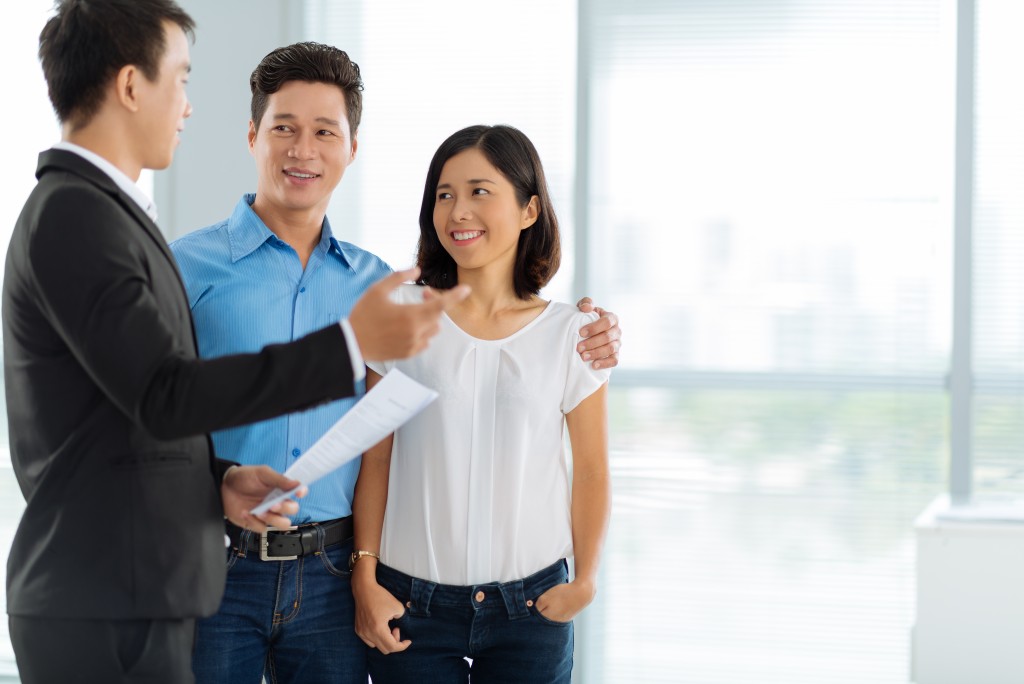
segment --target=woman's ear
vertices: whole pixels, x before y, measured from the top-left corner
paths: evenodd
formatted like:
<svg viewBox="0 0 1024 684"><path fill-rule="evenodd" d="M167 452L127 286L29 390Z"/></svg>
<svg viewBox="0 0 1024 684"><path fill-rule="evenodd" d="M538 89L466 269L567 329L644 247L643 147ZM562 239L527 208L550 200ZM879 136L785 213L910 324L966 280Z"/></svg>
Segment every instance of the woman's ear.
<svg viewBox="0 0 1024 684"><path fill-rule="evenodd" d="M526 229L534 225L539 217L539 196L533 195L528 203L524 208L522 213L521 230Z"/></svg>

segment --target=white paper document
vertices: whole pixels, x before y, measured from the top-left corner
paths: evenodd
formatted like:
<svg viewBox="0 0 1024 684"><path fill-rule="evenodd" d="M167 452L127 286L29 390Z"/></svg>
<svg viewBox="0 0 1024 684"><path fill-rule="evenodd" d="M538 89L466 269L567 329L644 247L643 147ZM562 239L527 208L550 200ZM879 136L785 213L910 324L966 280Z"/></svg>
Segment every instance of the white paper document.
<svg viewBox="0 0 1024 684"><path fill-rule="evenodd" d="M292 465L283 474L308 486L321 477L359 456L418 413L438 396L437 392L415 381L394 368L358 402ZM297 489L289 491L274 490L251 512L258 515L265 512L273 505L293 495Z"/></svg>

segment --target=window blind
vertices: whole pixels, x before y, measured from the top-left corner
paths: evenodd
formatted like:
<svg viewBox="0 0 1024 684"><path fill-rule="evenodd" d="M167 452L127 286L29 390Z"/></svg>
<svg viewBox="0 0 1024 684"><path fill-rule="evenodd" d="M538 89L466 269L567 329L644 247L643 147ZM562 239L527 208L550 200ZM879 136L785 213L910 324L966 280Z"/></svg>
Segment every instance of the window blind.
<svg viewBox="0 0 1024 684"><path fill-rule="evenodd" d="M951 348L953 19L943 2L699 0L580 3L581 41L588 46L588 268L593 292L625 320L626 344L622 368L612 379L612 457L615 503L598 601L584 627L581 681L715 684L908 682L914 578L912 520L945 485L947 400L942 387Z"/></svg>

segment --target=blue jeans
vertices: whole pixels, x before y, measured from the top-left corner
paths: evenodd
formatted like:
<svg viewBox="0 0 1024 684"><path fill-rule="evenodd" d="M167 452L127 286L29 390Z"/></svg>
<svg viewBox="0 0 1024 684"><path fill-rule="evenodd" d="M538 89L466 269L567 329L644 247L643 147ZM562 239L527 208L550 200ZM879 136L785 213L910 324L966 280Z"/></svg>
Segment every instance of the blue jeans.
<svg viewBox="0 0 1024 684"><path fill-rule="evenodd" d="M400 639L411 639L411 645L403 651L385 655L374 649L369 649L368 666L374 684L409 683L466 683L471 675L473 684L511 683L566 684L570 683L573 660L573 623L557 623L542 616L534 606L536 598L552 587L568 581L566 561L560 561L524 579L500 584L496 583L468 586L443 585L411 577L392 568L378 564L377 581L407 607L405 613L389 624L400 629Z"/></svg>
<svg viewBox="0 0 1024 684"><path fill-rule="evenodd" d="M259 552L245 551L247 530L240 542L241 551L228 549L228 574L224 598L217 614L198 622L192 666L198 684L259 684L263 675L269 683L367 684L366 647L354 632L354 606L347 560L352 551L352 539L323 549L321 540L320 552L287 561L261 561Z"/></svg>

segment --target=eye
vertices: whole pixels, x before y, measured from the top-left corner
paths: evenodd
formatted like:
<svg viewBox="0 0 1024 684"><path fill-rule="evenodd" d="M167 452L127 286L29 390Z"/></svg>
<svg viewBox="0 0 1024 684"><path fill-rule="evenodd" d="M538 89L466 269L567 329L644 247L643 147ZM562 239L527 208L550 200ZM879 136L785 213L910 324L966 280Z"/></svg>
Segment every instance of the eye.
<svg viewBox="0 0 1024 684"><path fill-rule="evenodd" d="M480 187L473 189L473 193L471 194L478 195L488 195L490 194L488 190L484 188Z"/></svg>
<svg viewBox="0 0 1024 684"><path fill-rule="evenodd" d="M317 135L326 136L334 136L334 132L324 129L322 129L317 132Z"/></svg>
<svg viewBox="0 0 1024 684"><path fill-rule="evenodd" d="M451 199L451 194L447 192L440 192L437 197L438 201L441 201Z"/></svg>
<svg viewBox="0 0 1024 684"><path fill-rule="evenodd" d="M281 124L272 128L273 132L284 133L290 133L291 129L289 126Z"/></svg>

